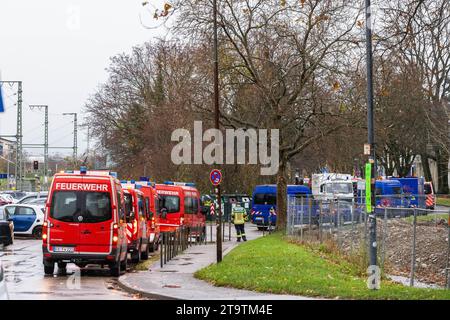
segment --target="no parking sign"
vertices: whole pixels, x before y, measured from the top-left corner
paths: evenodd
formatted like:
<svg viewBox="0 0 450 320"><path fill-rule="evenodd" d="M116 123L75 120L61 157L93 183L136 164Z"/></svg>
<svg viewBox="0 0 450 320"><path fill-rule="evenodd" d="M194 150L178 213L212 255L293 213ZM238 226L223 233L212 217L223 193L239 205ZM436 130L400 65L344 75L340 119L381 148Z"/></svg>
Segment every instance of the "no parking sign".
<svg viewBox="0 0 450 320"><path fill-rule="evenodd" d="M210 172L210 180L214 187L215 186L219 186L222 181L222 174L220 170L216 169L215 169Z"/></svg>

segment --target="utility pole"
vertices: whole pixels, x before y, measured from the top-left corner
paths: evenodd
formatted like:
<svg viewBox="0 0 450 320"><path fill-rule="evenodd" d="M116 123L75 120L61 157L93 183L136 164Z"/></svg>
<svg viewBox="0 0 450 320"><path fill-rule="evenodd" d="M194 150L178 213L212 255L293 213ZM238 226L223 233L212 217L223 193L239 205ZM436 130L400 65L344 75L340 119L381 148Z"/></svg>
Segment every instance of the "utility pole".
<svg viewBox="0 0 450 320"><path fill-rule="evenodd" d="M219 116L219 72L218 49L218 32L217 9L217 0L213 0L213 12L214 26L213 24L214 32L213 46L214 56L214 99L215 121L215 127L218 131L220 129ZM216 188L217 193L218 205L218 221L216 234L217 254L217 263L221 263L223 254L222 243L222 221L221 198L221 189L219 184Z"/></svg>
<svg viewBox="0 0 450 320"><path fill-rule="evenodd" d="M38 110L44 109L45 114L44 117L44 171L43 169L44 183L45 187L48 191L48 147L49 149L48 140L48 105L29 105L30 109L40 109Z"/></svg>
<svg viewBox="0 0 450 320"><path fill-rule="evenodd" d="M372 33L371 0L365 0L366 26L366 52L367 74L367 113L368 135L368 142L370 146L370 150L369 161L372 165L371 176L371 199L372 207L371 212L367 212L369 220L369 266L377 266L377 250L376 217L373 209L376 205L375 192L375 182L377 170L376 165L376 159L374 135L374 104L373 81L373 64Z"/></svg>
<svg viewBox="0 0 450 320"><path fill-rule="evenodd" d="M91 126L87 125L87 141L86 158L86 165L90 164L89 163L90 147L90 127ZM144 175L145 177L145 173L144 171Z"/></svg>
<svg viewBox="0 0 450 320"><path fill-rule="evenodd" d="M15 134L16 142L16 161L15 170L16 186L16 190L21 190L22 188L23 165L22 152L22 101L23 103L22 94L23 94L22 87L22 81L0 81L0 84L8 84L11 86L17 84L18 88L17 93L17 117L16 136Z"/></svg>
<svg viewBox="0 0 450 320"><path fill-rule="evenodd" d="M77 163L77 133L78 129L77 120L77 113L63 113L63 115L67 115L75 117L74 118L74 134L73 151L73 155L74 165L78 164Z"/></svg>

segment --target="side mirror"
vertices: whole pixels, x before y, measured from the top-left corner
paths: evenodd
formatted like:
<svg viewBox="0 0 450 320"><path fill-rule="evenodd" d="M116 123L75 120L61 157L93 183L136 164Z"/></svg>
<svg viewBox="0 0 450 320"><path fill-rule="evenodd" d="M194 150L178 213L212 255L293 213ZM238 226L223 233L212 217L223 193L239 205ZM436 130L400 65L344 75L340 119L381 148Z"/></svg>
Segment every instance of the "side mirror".
<svg viewBox="0 0 450 320"><path fill-rule="evenodd" d="M168 218L167 217L168 212L167 208L161 208L160 213L161 213L161 217L164 219Z"/></svg>

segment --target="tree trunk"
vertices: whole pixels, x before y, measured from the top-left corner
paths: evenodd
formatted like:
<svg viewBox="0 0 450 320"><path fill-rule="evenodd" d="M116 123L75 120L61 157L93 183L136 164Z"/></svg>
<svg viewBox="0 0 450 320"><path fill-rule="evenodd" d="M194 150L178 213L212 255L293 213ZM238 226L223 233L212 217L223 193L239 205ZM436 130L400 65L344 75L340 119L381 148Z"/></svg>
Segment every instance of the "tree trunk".
<svg viewBox="0 0 450 320"><path fill-rule="evenodd" d="M448 153L442 150L437 150L436 155L437 160L438 176L438 192L442 194L448 194L449 192L448 179L448 164L449 158Z"/></svg>
<svg viewBox="0 0 450 320"><path fill-rule="evenodd" d="M431 170L430 168L428 155L426 154L421 154L420 156L424 174L425 180L433 182L432 178ZM434 182L433 184L433 187L435 187ZM437 190L435 188L433 189Z"/></svg>
<svg viewBox="0 0 450 320"><path fill-rule="evenodd" d="M286 166L286 160L285 162L281 156L279 170L277 176L277 215L276 230L285 230L287 222L287 189Z"/></svg>

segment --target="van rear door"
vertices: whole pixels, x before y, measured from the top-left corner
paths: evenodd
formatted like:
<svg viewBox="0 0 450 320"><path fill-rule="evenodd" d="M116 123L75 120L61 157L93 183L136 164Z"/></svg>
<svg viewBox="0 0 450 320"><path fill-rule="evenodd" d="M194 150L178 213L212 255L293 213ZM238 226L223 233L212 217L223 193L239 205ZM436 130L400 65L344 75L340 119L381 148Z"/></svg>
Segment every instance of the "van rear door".
<svg viewBox="0 0 450 320"><path fill-rule="evenodd" d="M85 192L82 202L85 206L83 223L80 223L80 228L79 249L81 253L109 253L111 249L113 228L112 204L110 193L106 192Z"/></svg>
<svg viewBox="0 0 450 320"><path fill-rule="evenodd" d="M57 248L53 251L73 252L90 254L101 253L109 253L111 249L113 224L112 205L112 201L110 192L103 192L109 189L109 185L98 189L103 191L55 191L52 196L49 221L53 223L50 228L50 244L56 246L65 246L74 247L74 249L66 248Z"/></svg>
<svg viewBox="0 0 450 320"><path fill-rule="evenodd" d="M78 250L77 246L79 242L79 223L75 221L73 217L82 209L78 207L76 192L68 191L54 191L52 195L49 218L48 216L49 224L49 246L48 250L54 252L77 252Z"/></svg>

